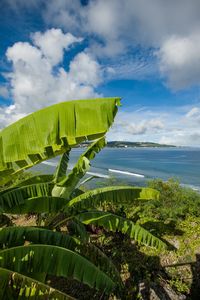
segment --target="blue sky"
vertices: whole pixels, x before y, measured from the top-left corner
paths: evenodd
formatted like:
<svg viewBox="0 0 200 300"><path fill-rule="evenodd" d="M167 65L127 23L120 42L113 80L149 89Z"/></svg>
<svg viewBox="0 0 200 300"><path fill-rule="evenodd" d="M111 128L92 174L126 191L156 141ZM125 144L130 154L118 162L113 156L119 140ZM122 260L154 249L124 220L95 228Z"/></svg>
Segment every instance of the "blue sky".
<svg viewBox="0 0 200 300"><path fill-rule="evenodd" d="M1 128L33 111L54 103L67 100L115 96L119 96L123 98L122 104L115 123L108 135L108 139L113 140L150 141L180 145L200 145L200 43L200 2L196 0L187 1L141 0L91 0L87 1L51 0L47 1L41 0L2 0L0 4L1 17L0 22L0 124Z"/></svg>

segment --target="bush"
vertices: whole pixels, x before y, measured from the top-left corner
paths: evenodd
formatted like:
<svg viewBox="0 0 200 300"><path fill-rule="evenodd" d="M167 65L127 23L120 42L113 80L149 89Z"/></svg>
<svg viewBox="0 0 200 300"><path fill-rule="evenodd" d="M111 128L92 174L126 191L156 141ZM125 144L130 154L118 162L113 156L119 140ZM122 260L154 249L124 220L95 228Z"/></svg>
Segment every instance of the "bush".
<svg viewBox="0 0 200 300"><path fill-rule="evenodd" d="M184 220L187 216L191 216L200 217L200 194L196 191L189 188L182 187L178 181L174 179L170 179L165 182L160 179L155 179L148 182L148 186L157 190L160 192L160 199L158 200L146 201L140 202L138 211L137 216L141 218L153 218L158 220L167 222L172 220L177 221L178 219Z"/></svg>

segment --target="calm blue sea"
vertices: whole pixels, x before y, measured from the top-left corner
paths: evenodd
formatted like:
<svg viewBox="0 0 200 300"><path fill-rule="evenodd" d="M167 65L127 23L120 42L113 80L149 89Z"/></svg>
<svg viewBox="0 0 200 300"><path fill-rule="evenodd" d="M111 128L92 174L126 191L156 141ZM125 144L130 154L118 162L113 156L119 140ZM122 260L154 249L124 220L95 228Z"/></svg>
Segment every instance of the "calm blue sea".
<svg viewBox="0 0 200 300"><path fill-rule="evenodd" d="M200 190L200 149L196 148L104 148L96 157L92 162L91 172L119 179L122 181L135 184L144 184L147 179L159 178L166 180L173 177L179 180L181 184L190 186L191 187ZM79 149L73 149L71 156L69 167L71 168L84 149L77 148ZM43 163L43 168L49 169L52 172L58 159L57 158L48 162L49 165Z"/></svg>

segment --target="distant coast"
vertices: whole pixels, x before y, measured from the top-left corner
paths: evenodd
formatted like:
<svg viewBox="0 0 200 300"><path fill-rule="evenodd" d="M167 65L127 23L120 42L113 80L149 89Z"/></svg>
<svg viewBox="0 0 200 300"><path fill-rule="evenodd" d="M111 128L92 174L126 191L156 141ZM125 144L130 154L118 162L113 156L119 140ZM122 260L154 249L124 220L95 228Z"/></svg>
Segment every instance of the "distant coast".
<svg viewBox="0 0 200 300"><path fill-rule="evenodd" d="M151 142L139 142L121 141L108 141L106 147L111 148L142 148L146 147L153 148L151 147L158 148L162 148L177 147L173 145L162 144ZM81 144L80 147L85 147L89 145L91 143L89 142L85 142Z"/></svg>
<svg viewBox="0 0 200 300"><path fill-rule="evenodd" d="M116 148L120 148L141 147L160 147L158 148L165 147L177 147L173 145L170 145L162 144L151 142L136 142L120 141L110 141L107 143L107 147L111 147L111 148L115 147Z"/></svg>

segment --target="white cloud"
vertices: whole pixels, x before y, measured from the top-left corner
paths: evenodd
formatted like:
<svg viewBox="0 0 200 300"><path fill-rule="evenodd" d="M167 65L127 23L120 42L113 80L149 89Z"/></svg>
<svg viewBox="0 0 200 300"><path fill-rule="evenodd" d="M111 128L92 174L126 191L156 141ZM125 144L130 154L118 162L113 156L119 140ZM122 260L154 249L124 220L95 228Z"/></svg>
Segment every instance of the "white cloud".
<svg viewBox="0 0 200 300"><path fill-rule="evenodd" d="M70 76L75 82L85 84L89 84L92 86L96 86L100 83L101 79L101 68L98 62L93 59L90 54L84 53L86 52L80 52L74 59L70 64Z"/></svg>
<svg viewBox="0 0 200 300"><path fill-rule="evenodd" d="M168 78L168 83L172 88L179 89L184 87L188 87L192 85L199 84L200 82L199 77L200 79L200 32L195 34L185 37L173 36L166 40L160 49L157 54L159 58L160 62L160 69L162 74Z"/></svg>
<svg viewBox="0 0 200 300"><path fill-rule="evenodd" d="M6 54L8 60L13 64L13 69L11 73L7 74L7 78L11 86L11 93L13 97L13 104L12 109L6 111L3 118L3 111L0 112L2 120L7 121L6 123L11 122L24 115L31 112L54 103L69 100L98 97L95 89L101 80L101 68L97 61L88 53L82 52L78 54L71 60L68 71L58 65L63 59L63 52L67 50L69 46L74 43L82 40L75 37L70 34L64 34L61 30L51 29L44 33L37 33L32 36L33 44L26 42L21 42L15 43L12 47L8 48ZM47 49L51 46L51 50Z"/></svg>
<svg viewBox="0 0 200 300"><path fill-rule="evenodd" d="M160 0L97 0L89 1L88 6L81 6L80 1L76 0L72 1L68 0L49 0L44 14L46 22L59 26L63 26L67 30L78 30L88 34L92 33L108 42L111 40L115 42L121 39L128 45L143 43L145 45L153 46L158 46L168 37L173 34L181 35L190 33L200 25L199 14L200 3L199 0L166 1Z"/></svg>
<svg viewBox="0 0 200 300"><path fill-rule="evenodd" d="M70 33L68 33L64 34L61 30L62 29L56 29L52 28L54 29L49 30L42 34L41 32L36 32L33 36L33 40L35 45L40 48L41 51L43 55L47 58L50 63L54 66L58 64L63 60L64 50L68 50L69 47L76 42L80 42L84 39L80 38L77 38Z"/></svg>

